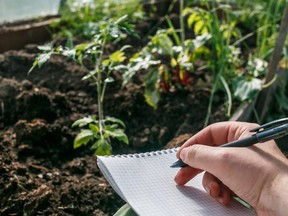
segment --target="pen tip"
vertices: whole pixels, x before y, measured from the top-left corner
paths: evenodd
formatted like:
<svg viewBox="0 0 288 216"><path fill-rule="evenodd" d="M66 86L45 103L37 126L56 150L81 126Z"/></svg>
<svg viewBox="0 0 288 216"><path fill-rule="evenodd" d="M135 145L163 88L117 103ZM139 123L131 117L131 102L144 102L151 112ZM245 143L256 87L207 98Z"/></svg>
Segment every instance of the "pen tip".
<svg viewBox="0 0 288 216"><path fill-rule="evenodd" d="M178 161L177 161L173 163L170 167L173 168L178 167Z"/></svg>
<svg viewBox="0 0 288 216"><path fill-rule="evenodd" d="M181 160L179 160L175 162L169 167L174 168L184 167L188 165L186 164Z"/></svg>

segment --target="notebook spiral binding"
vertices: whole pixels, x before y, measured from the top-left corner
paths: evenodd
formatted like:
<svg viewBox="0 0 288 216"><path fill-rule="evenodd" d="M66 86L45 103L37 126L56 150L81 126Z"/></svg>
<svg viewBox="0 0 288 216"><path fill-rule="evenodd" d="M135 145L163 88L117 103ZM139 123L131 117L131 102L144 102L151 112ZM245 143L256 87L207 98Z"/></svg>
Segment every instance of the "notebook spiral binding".
<svg viewBox="0 0 288 216"><path fill-rule="evenodd" d="M160 155L165 154L174 153L178 151L179 147L175 148L161 150L148 152L141 153L129 154L122 154L107 156L108 157L116 157L120 158L122 157L124 158L133 157L137 158L146 157Z"/></svg>

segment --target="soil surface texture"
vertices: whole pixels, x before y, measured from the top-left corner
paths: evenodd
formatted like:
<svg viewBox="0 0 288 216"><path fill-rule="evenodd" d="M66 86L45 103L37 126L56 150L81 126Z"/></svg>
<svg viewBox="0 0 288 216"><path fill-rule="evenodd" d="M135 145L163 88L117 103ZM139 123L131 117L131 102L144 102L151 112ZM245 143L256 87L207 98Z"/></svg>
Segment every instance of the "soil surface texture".
<svg viewBox="0 0 288 216"><path fill-rule="evenodd" d="M80 129L70 127L74 121L85 116L97 114L96 88L88 83L80 80L86 74L84 70L74 62L59 56L54 56L43 68L35 70L28 77L27 73L31 67L38 50L36 45L27 45L25 49L18 51L9 51L0 55L0 176L0 215L112 215L124 202L112 189L102 175L97 166L96 158L88 146L73 150L73 139ZM112 75L116 81L108 86L107 94L104 101L105 115L121 119L126 125L126 133L129 139L129 145L113 142L112 145L114 154L144 152L180 145L203 127L209 101L210 93L208 83L206 88L196 86L180 92L163 94L156 110L146 104L143 94L144 90L143 74L139 74L126 86L122 88L121 75L116 72ZM226 120L224 98L218 95L218 101L214 106L211 122Z"/></svg>

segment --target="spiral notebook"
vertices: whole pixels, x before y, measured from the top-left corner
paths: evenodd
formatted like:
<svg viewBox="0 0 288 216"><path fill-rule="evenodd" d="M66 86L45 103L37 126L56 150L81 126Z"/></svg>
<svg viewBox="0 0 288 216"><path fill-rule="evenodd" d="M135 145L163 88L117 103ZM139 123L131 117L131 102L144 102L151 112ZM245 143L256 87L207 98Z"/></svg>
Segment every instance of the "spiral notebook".
<svg viewBox="0 0 288 216"><path fill-rule="evenodd" d="M182 215L180 216L202 215L225 216L225 215L244 216L257 215L254 211L245 207L238 202L233 200L226 206L221 205L207 194L202 185L202 173L197 176L184 186L179 186L174 182L174 178L179 168L170 168L170 165L177 160L176 156L177 148L173 149L144 153L128 155L104 156L98 156L97 161L98 165L104 176L112 187L119 195L119 196L129 204L138 215L143 216L169 216Z"/></svg>

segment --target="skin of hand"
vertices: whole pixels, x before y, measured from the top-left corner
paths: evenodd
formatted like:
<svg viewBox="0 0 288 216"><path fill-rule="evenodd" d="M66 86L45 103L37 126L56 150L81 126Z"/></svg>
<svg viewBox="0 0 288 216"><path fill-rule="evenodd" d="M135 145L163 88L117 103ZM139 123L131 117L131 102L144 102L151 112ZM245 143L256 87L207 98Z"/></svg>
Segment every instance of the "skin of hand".
<svg viewBox="0 0 288 216"><path fill-rule="evenodd" d="M222 122L210 125L199 132L184 143L177 153L177 157L190 166L181 168L175 177L175 182L180 185L184 185L195 176L204 170L205 172L202 182L204 187L209 194L219 202L224 205L228 204L232 196L236 195L251 205L256 211L258 215L287 215L286 211L288 204L288 161L279 149L274 141L270 141L254 145L250 147L217 147L217 146L252 135L252 133L248 131L258 126L257 124L230 121L228 122Z"/></svg>

